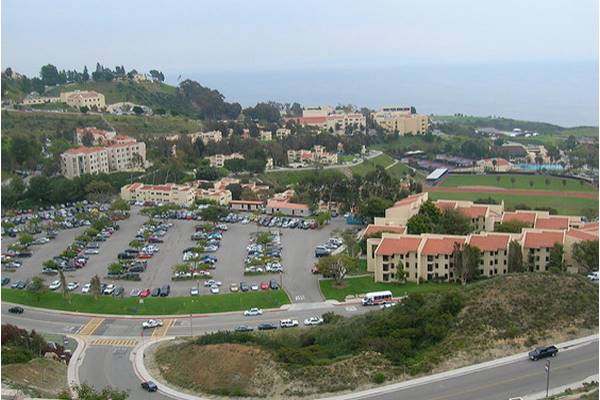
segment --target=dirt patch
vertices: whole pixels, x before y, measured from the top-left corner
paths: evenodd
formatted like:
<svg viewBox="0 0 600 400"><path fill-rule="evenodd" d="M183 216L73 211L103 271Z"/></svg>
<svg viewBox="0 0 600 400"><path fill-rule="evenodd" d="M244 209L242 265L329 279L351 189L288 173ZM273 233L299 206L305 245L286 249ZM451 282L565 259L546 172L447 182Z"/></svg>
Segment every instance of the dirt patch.
<svg viewBox="0 0 600 400"><path fill-rule="evenodd" d="M40 358L34 359L26 363L18 364L2 365L2 379L16 388L20 389L29 394L36 397L51 398L57 398L62 391L67 389L67 366L63 363L53 360Z"/></svg>

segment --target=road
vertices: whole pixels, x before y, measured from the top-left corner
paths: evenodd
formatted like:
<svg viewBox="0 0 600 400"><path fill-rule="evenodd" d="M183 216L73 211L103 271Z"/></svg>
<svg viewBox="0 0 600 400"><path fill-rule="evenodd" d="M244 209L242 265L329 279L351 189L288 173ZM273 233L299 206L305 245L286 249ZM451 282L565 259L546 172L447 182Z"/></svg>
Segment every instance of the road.
<svg viewBox="0 0 600 400"><path fill-rule="evenodd" d="M320 169L350 168L361 164L365 161L376 157L382 154L384 152L377 150L370 150L367 156L358 160L357 162L353 162L345 164L330 165L324 166L311 166L298 168L288 167L279 167L272 170L266 171L269 172L292 171L300 171Z"/></svg>
<svg viewBox="0 0 600 400"><path fill-rule="evenodd" d="M331 311L347 316L374 310L352 305L335 305L323 303L309 303L293 304L287 309L267 310L264 315L257 317L244 317L241 312L176 317L163 319L170 328L159 331L145 333L145 337L141 337L140 323L145 318L125 318L121 317L99 318L26 308L24 315L7 314L8 304L1 303L3 323L10 323L28 329L60 334L80 334L88 343L79 372L81 382L87 382L98 388L108 385L129 391L131 399L145 399L148 395L139 388L140 379L133 370L131 351L137 344L164 336L186 336L233 328L242 323L254 326L263 322L277 323L281 318L295 318L301 320L307 317ZM458 376L441 378L434 382L395 388L390 392L384 392L385 387L377 388L378 392L366 392L334 397L348 399L352 398L384 400L400 399L455 400L482 400L507 399L514 396L530 395L545 390L544 361L532 362L522 357L509 363L475 371ZM559 352L558 356L552 359L550 388L554 388L582 380L598 373L598 339L590 343ZM165 394L157 393L152 398L166 399Z"/></svg>

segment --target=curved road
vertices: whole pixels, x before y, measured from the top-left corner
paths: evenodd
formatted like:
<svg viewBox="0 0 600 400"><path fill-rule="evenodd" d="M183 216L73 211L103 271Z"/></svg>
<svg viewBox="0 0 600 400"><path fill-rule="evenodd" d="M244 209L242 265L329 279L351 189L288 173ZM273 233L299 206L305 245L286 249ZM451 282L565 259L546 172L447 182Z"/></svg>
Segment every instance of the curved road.
<svg viewBox="0 0 600 400"><path fill-rule="evenodd" d="M87 344L79 371L79 380L100 388L108 385L129 391L131 400L148 399L148 394L139 387L140 379L133 367L133 349L141 343L167 336L186 336L233 328L242 323L254 326L263 322L277 323L281 318L294 318L299 320L331 311L344 315L351 315L374 310L347 304L335 305L327 303L307 303L290 305L287 309L266 310L264 315L257 317L244 317L241 312L187 316L162 317L166 328L145 332L143 337L140 327L144 317L96 317L27 308L24 314L16 315L7 313L10 304L2 303L1 310L3 322L49 333L79 335ZM407 399L427 400L506 399L516 396L527 396L545 391L545 379L544 362L531 362L523 354L486 366L480 365L454 371L367 391L331 397L337 399L376 399L380 400ZM598 337L587 342L561 351L552 362L551 388L572 384L598 374ZM152 394L153 399L170 399L164 392Z"/></svg>

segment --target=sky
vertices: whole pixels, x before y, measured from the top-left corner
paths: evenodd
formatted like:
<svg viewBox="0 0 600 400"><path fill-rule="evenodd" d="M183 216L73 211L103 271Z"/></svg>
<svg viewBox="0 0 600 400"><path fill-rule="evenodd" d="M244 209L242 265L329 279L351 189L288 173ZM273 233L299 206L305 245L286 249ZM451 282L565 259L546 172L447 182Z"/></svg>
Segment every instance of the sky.
<svg viewBox="0 0 600 400"><path fill-rule="evenodd" d="M598 61L598 0L504 0L338 1L294 1L248 0L198 1L28 0L3 0L1 8L1 65L32 76L37 74L41 65L51 63L62 69L94 67L97 61L108 66L122 65L142 71L156 68L170 74L237 71L248 72L348 68L354 69L410 65L426 66L554 61Z"/></svg>

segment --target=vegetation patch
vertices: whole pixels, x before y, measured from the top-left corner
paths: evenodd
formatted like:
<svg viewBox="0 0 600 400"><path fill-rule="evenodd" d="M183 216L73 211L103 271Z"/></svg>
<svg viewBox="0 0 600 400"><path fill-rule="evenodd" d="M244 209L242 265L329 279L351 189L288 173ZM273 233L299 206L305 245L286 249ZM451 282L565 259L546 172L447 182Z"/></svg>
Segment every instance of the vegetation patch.
<svg viewBox="0 0 600 400"><path fill-rule="evenodd" d="M498 187L510 189L523 189L580 192L596 192L597 189L581 180L539 175L522 175L499 174L495 175L450 175L444 179L440 186L447 187L470 186L481 186Z"/></svg>
<svg viewBox="0 0 600 400"><path fill-rule="evenodd" d="M50 359L41 358L37 358L25 363L10 364L2 366L2 380L17 389L20 389L33 396L44 398L58 398L59 394L68 388L67 381L67 365L61 362Z"/></svg>

